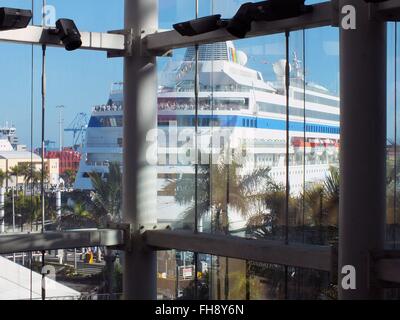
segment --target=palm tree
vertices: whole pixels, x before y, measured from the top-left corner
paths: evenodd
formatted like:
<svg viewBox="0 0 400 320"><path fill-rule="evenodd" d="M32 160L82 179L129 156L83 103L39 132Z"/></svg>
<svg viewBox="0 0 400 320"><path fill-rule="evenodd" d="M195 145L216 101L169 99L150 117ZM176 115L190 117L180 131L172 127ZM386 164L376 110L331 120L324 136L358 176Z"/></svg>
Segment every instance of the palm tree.
<svg viewBox="0 0 400 320"><path fill-rule="evenodd" d="M277 235L280 226L285 225L286 221L285 217L286 195L286 190L284 186L271 180L265 188L265 190L262 199L264 207L250 217L247 222L247 227L251 235L256 238L264 238ZM290 214L295 206L295 199L289 198L289 204Z"/></svg>
<svg viewBox="0 0 400 320"><path fill-rule="evenodd" d="M44 185L47 185L49 182L49 177L50 179L49 173L45 168L43 173L43 169L42 168L40 169L39 170L40 177L39 182L41 182L42 178L43 175L43 181Z"/></svg>
<svg viewBox="0 0 400 320"><path fill-rule="evenodd" d="M328 213L327 223L332 226L336 226L338 222L339 204L340 182L340 178L339 169L336 167L331 167L329 174L324 182L324 186L326 202L325 206Z"/></svg>
<svg viewBox="0 0 400 320"><path fill-rule="evenodd" d="M29 167L26 172L25 177L25 183L27 184L32 183L32 193L34 188L34 183L37 182L36 179L38 176L37 177L37 172L33 164L28 164Z"/></svg>
<svg viewBox="0 0 400 320"><path fill-rule="evenodd" d="M0 168L0 187L4 187L4 184L5 180L9 179L8 178L7 174L2 170Z"/></svg>
<svg viewBox="0 0 400 320"><path fill-rule="evenodd" d="M305 205L307 214L307 218L308 222L311 226L322 226L325 220L324 215L324 204L325 198L324 200L325 190L323 184L314 184L305 191Z"/></svg>
<svg viewBox="0 0 400 320"><path fill-rule="evenodd" d="M73 209L75 215L76 215L80 217L87 218L93 218L93 215L87 210L85 205L82 203L76 203Z"/></svg>
<svg viewBox="0 0 400 320"><path fill-rule="evenodd" d="M92 199L94 210L92 213L99 225L109 222L119 222L121 217L120 214L122 202L122 176L120 164L116 162L109 163L109 171L104 178L99 173L95 172L89 173L89 175L94 191L92 194ZM106 263L106 275L107 275L105 283L107 292L111 294L113 290L113 279L115 255L112 250L104 248L105 255L104 256Z"/></svg>
<svg viewBox="0 0 400 320"><path fill-rule="evenodd" d="M303 226L309 226L312 235L317 229L319 234L319 242L324 243L327 237L330 238L328 231L337 231L338 216L339 208L339 186L340 188L339 170L335 167L331 167L324 181L309 185L300 198L304 198L305 221L303 222ZM303 237L304 235L304 228L303 230Z"/></svg>
<svg viewBox="0 0 400 320"><path fill-rule="evenodd" d="M41 182L42 178L42 170L37 170L33 164L28 163L28 166L24 166L23 168L25 172L24 176L25 178L24 182L25 184L25 189L26 191L26 186L31 183L31 194L32 192L30 199L32 210L31 214L32 216L31 220L31 224L33 224L34 219L34 215L37 218L36 221L42 218L34 212L34 210L37 200L34 199L36 190L36 186ZM45 169L44 174L44 182L45 184L48 180L48 173ZM36 228L38 228L38 224L37 223ZM33 228L33 225L30 226Z"/></svg>
<svg viewBox="0 0 400 320"><path fill-rule="evenodd" d="M305 193L306 206L308 210L308 215L311 225L318 225L327 227L330 226L337 226L338 219L339 201L340 183L339 170L335 167L331 167L326 178L322 183L316 184L309 188Z"/></svg>
<svg viewBox="0 0 400 320"><path fill-rule="evenodd" d="M22 169L19 163L13 167L10 168L10 174L11 176L15 176L15 179L17 191L18 193L18 179L23 173Z"/></svg>
<svg viewBox="0 0 400 320"><path fill-rule="evenodd" d="M195 220L196 207L197 210L199 220L207 213L211 213L214 228L214 232L227 232L229 228L229 216L228 211L231 210L237 212L247 219L252 213L253 206L261 201L265 196L265 191L270 181L269 172L270 168L257 168L253 170L246 170L246 164L240 166L238 161L233 161L232 164L224 164L221 160L219 164L211 165L204 165L199 167L198 182L198 190L197 199L195 199L194 186L195 182L192 175L183 175L177 180L170 180L168 184L163 191L170 190L175 187L175 200L182 205L189 205L181 217L184 225L193 224Z"/></svg>
<svg viewBox="0 0 400 320"><path fill-rule="evenodd" d="M18 165L21 173L22 178L23 176L24 186L24 195L26 195L27 177L30 173L31 164L30 163L24 162L25 163L21 163Z"/></svg>
<svg viewBox="0 0 400 320"><path fill-rule="evenodd" d="M225 164L222 156L218 164L210 165L201 165L198 169L198 180L194 182L193 175L183 175L177 180L170 180L169 184L164 188L163 192L171 192L175 188L175 199L179 204L188 206L181 218L184 227L189 226L194 224L196 219L200 221L205 214L211 213L211 224L214 233L223 233L227 234L229 231L229 211L234 211L247 218L251 215L256 205L262 203L265 194L266 186L270 183L269 168L259 168L251 170L247 169L249 163L239 164L241 159L235 156L232 164ZM219 274L219 268L220 262L219 257L216 258L217 280L217 296L221 299L221 280ZM225 295L227 298L229 290L228 287L229 283L228 276L228 258L226 258L225 265ZM197 183L197 200L194 188L194 183Z"/></svg>
<svg viewBox="0 0 400 320"><path fill-rule="evenodd" d="M77 202L72 205L66 207L66 213L63 217L62 221L60 221L60 226L62 229L79 228L89 228L98 226L97 219L98 217L91 212L91 211L87 209L87 205L82 202Z"/></svg>
<svg viewBox="0 0 400 320"><path fill-rule="evenodd" d="M112 221L119 221L122 202L122 175L120 165L119 163L114 162L109 164L109 170L104 179L101 174L97 172L88 173L94 190L92 194L92 199L95 213L98 217L100 225L103 222L105 218Z"/></svg>
<svg viewBox="0 0 400 320"><path fill-rule="evenodd" d="M67 186L69 186L73 184L76 178L76 172L70 169L66 169L68 170L65 170L62 176L63 180L64 179L66 187Z"/></svg>
<svg viewBox="0 0 400 320"><path fill-rule="evenodd" d="M35 170L30 173L27 179L28 183L32 183L32 189L34 193L37 185L39 185L40 182L42 178L41 173L41 171L37 170Z"/></svg>

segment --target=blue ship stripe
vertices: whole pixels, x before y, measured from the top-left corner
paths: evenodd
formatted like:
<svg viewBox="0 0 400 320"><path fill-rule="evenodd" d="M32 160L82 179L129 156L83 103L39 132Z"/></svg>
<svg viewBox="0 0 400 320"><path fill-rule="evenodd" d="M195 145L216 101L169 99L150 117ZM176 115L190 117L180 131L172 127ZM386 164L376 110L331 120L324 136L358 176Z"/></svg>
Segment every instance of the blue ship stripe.
<svg viewBox="0 0 400 320"><path fill-rule="evenodd" d="M212 115L214 116L203 115L199 115L199 127L207 127L211 126L220 127L229 127L254 128L276 130L286 130L286 121L284 120L246 116ZM307 123L304 129L304 122L290 121L289 126L290 131L308 132L321 133L340 134L340 126L324 125L312 123ZM168 126L168 121L177 121L179 127L185 127L194 126L195 116L193 115L164 115L158 117L160 127ZM106 127L103 123L110 123L110 121L104 121L105 118L113 118L115 119L114 123L122 123L122 116L92 116L89 123L89 128L97 128Z"/></svg>

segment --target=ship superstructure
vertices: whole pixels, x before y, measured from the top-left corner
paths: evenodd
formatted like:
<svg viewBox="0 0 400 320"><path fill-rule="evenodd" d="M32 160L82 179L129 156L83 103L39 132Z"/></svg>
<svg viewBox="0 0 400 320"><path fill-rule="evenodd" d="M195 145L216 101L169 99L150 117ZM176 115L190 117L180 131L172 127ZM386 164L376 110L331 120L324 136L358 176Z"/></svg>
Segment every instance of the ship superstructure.
<svg viewBox="0 0 400 320"><path fill-rule="evenodd" d="M25 145L21 145L20 146L18 137L16 133L16 129L13 125L9 126L8 122L7 121L5 125L0 127L0 149L3 151L9 151L16 150L23 151L27 150Z"/></svg>
<svg viewBox="0 0 400 320"><path fill-rule="evenodd" d="M251 145L253 166L270 167L270 175L277 183L284 184L286 179L286 103L285 74L286 60L280 60L273 64L275 79L268 81L264 80L262 73L247 66L247 55L243 52L236 49L231 41L199 46L198 58L199 81L197 135L204 142L220 131L227 137L232 148ZM340 117L340 102L338 97L323 87L312 83L305 83L300 61L294 56L291 64L291 76L289 96L289 169L291 193L298 194L304 189L304 176L308 182L320 181L325 178L331 166L337 166L340 137L339 121ZM177 134L194 129L196 123L195 102L195 48L188 48L183 60L179 63L170 63L166 65L161 77L158 95L158 128L165 133L164 139L158 140L159 160L159 177L178 177L183 174L195 173L193 163L180 162L179 147L188 142L178 140L177 145L170 145L171 127L176 127ZM78 189L92 189L88 173L95 171L106 174L108 164L113 161L122 162L122 82L114 85L108 102L104 105L94 107L87 131L86 142L75 186ZM174 200L173 194L159 197L159 205L166 208L170 211L181 210ZM159 178L160 189L167 183L167 179Z"/></svg>

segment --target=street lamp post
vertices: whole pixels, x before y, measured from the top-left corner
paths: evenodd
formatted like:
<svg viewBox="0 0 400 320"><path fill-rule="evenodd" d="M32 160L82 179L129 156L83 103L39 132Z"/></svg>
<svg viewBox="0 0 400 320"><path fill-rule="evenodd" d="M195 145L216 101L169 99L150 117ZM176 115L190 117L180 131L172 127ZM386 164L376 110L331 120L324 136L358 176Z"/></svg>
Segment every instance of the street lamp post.
<svg viewBox="0 0 400 320"><path fill-rule="evenodd" d="M55 107L58 109L59 109L59 151L62 152L63 148L63 127L62 110L66 107L63 105L59 105Z"/></svg>
<svg viewBox="0 0 400 320"><path fill-rule="evenodd" d="M21 233L23 233L23 218L22 214L18 213L20 214L17 214L18 218L20 218L20 223Z"/></svg>
<svg viewBox="0 0 400 320"><path fill-rule="evenodd" d="M14 234L15 232L15 204L14 191L14 187L11 188L12 192L12 230ZM14 252L13 254L13 261L15 264L16 260L16 256Z"/></svg>
<svg viewBox="0 0 400 320"><path fill-rule="evenodd" d="M5 191L3 187L0 187L0 233L4 233L5 231L5 217L4 206L5 194L4 196Z"/></svg>
<svg viewBox="0 0 400 320"><path fill-rule="evenodd" d="M15 218L15 200L14 191L14 187L12 187L12 230L14 234L15 232L16 223Z"/></svg>

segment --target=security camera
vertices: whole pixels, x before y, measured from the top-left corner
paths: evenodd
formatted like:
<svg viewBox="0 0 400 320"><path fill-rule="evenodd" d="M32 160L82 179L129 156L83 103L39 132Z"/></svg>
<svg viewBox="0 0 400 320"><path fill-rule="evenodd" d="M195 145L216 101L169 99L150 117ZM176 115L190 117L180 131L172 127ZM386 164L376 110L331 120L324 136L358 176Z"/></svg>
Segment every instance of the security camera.
<svg viewBox="0 0 400 320"><path fill-rule="evenodd" d="M244 38L251 29L251 23L254 21L271 21L296 17L312 11L312 6L305 6L305 0L269 0L260 2L252 3L251 2L243 4L239 9L235 15L229 22L227 27L227 31L237 38Z"/></svg>
<svg viewBox="0 0 400 320"><path fill-rule="evenodd" d="M251 29L251 24L255 19L256 15L258 14L260 10L259 8L264 8L260 5L258 8L254 3L244 3L239 9L235 15L230 21L227 27L227 31L237 38L244 38Z"/></svg>
<svg viewBox="0 0 400 320"><path fill-rule="evenodd" d="M26 28L30 22L32 18L32 11L30 10L19 9L2 7L0 10L0 31L10 30L17 29Z"/></svg>
<svg viewBox="0 0 400 320"><path fill-rule="evenodd" d="M69 19L60 19L56 21L56 29L52 33L57 35L64 45L67 51L72 51L77 49L82 46L81 35L73 20Z"/></svg>
<svg viewBox="0 0 400 320"><path fill-rule="evenodd" d="M221 20L221 15L217 14L217 15L208 16L184 22L178 23L173 25L173 27L177 32L183 36L193 36L209 32L214 31L223 27L227 26L227 21L222 19Z"/></svg>

